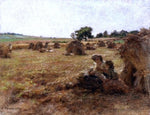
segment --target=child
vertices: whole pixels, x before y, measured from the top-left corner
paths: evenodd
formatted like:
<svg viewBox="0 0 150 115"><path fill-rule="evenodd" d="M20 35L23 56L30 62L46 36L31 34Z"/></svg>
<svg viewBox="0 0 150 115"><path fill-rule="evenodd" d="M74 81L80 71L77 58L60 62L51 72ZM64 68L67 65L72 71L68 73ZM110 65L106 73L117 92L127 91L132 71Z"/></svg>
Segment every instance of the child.
<svg viewBox="0 0 150 115"><path fill-rule="evenodd" d="M112 61L106 61L104 65L103 73L105 77L106 76L107 79L111 79L116 80L118 79L118 75L114 70L114 65Z"/></svg>
<svg viewBox="0 0 150 115"><path fill-rule="evenodd" d="M128 93L129 88L128 87L121 79L119 79L118 75L114 70L114 65L112 61L106 61L104 67L103 73L107 79L103 84L104 92L107 93L111 94L116 93L122 94L123 93Z"/></svg>

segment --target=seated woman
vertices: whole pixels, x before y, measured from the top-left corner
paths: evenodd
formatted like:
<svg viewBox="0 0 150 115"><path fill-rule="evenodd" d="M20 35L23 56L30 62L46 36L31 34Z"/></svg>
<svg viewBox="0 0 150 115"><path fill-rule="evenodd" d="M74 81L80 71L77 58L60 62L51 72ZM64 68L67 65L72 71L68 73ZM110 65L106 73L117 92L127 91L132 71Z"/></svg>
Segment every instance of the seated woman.
<svg viewBox="0 0 150 115"><path fill-rule="evenodd" d="M79 84L78 84L80 87L94 91L98 89L102 91L103 91L103 85L102 87L103 80L104 82L106 78L105 77L103 74L103 65L104 65L102 56L100 55L94 55L93 54L92 59L95 63L96 65L95 67L90 69L88 72L88 74L82 73L81 72L79 79L78 77Z"/></svg>
<svg viewBox="0 0 150 115"><path fill-rule="evenodd" d="M90 75L93 75L99 77L103 82L106 78L103 74L104 66L105 68L105 62L104 64L103 59L101 55L93 55L92 58L93 62L94 60L95 66L96 67L89 69L91 70L87 73Z"/></svg>

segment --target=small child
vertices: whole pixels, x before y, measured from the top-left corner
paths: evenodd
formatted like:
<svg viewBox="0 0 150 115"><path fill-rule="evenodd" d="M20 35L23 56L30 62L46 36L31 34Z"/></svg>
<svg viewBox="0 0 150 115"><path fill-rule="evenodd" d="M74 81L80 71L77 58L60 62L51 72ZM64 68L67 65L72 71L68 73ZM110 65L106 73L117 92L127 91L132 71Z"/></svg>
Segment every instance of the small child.
<svg viewBox="0 0 150 115"><path fill-rule="evenodd" d="M119 80L118 79L118 75L114 70L114 65L112 61L106 61L104 67L103 71L104 77L105 75L107 79Z"/></svg>
<svg viewBox="0 0 150 115"><path fill-rule="evenodd" d="M105 68L103 73L106 77L108 79L104 81L106 82L103 83L104 92L107 93L111 94L116 93L123 94L128 93L129 89L129 87L120 79L119 79L118 75L114 70L114 65L112 61L106 61L105 64Z"/></svg>

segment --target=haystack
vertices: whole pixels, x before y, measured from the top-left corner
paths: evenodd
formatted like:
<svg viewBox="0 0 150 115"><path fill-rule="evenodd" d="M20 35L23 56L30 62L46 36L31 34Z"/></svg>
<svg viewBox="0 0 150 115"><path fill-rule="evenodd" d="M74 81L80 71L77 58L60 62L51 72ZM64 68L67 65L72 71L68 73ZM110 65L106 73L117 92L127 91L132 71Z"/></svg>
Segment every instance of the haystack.
<svg viewBox="0 0 150 115"><path fill-rule="evenodd" d="M124 59L125 65L124 69L121 74L122 79L124 80L126 84L137 89L138 91L142 91L147 92L150 94L150 37L147 36L149 35L144 35L142 34L141 36L133 35L128 35L127 39L126 37L125 43L121 48L120 53L122 58Z"/></svg>
<svg viewBox="0 0 150 115"><path fill-rule="evenodd" d="M90 75L91 76L88 75L86 76L81 76L77 79L78 81L78 86L85 89L89 90L94 91L98 90L103 91L103 85L102 84L103 82L99 77Z"/></svg>
<svg viewBox="0 0 150 115"><path fill-rule="evenodd" d="M95 50L96 49L93 44L88 43L85 45L86 49L87 50Z"/></svg>
<svg viewBox="0 0 150 115"><path fill-rule="evenodd" d="M10 58L10 50L9 46L0 44L0 57L5 58Z"/></svg>
<svg viewBox="0 0 150 115"><path fill-rule="evenodd" d="M42 42L37 42L34 47L34 50L38 50L42 48L43 48L43 46Z"/></svg>
<svg viewBox="0 0 150 115"><path fill-rule="evenodd" d="M75 55L85 55L86 53L85 52L83 43L79 42L81 41L74 40L76 41L72 41L67 45L66 50L67 51L66 55L70 55L72 53Z"/></svg>
<svg viewBox="0 0 150 115"><path fill-rule="evenodd" d="M129 89L129 87L124 83L125 82L119 79L114 80L112 79L100 79L103 77L92 75L83 75L81 76L76 80L78 80L78 84L77 85L82 88L85 89L93 91L97 91L96 90L103 92L107 94L113 94L117 93L120 94L124 94L128 93Z"/></svg>
<svg viewBox="0 0 150 115"><path fill-rule="evenodd" d="M150 36L150 30L145 28L141 28L139 33L137 34L141 37L143 37L146 36L144 37Z"/></svg>
<svg viewBox="0 0 150 115"><path fill-rule="evenodd" d="M114 42L108 41L105 43L107 44L107 48L115 48L116 46L116 44Z"/></svg>
<svg viewBox="0 0 150 115"><path fill-rule="evenodd" d="M97 47L105 47L106 46L104 41L98 41L97 45L99 46Z"/></svg>
<svg viewBox="0 0 150 115"><path fill-rule="evenodd" d="M108 94L112 94L116 93L121 94L125 94L129 92L129 88L122 80L118 79L119 80L107 80L103 83L104 93Z"/></svg>

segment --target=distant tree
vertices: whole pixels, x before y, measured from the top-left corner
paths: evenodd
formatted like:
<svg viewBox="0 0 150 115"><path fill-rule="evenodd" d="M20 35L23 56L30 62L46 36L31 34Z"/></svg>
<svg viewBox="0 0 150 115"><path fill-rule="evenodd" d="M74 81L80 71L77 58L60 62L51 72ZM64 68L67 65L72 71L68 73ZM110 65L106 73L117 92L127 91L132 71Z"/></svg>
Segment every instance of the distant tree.
<svg viewBox="0 0 150 115"><path fill-rule="evenodd" d="M104 36L103 35L102 33L98 33L96 36L96 38L100 38Z"/></svg>
<svg viewBox="0 0 150 115"><path fill-rule="evenodd" d="M119 36L119 31L118 33L115 29L110 35L110 37L115 37Z"/></svg>
<svg viewBox="0 0 150 115"><path fill-rule="evenodd" d="M94 38L94 35L90 35L92 36L88 38L90 39Z"/></svg>
<svg viewBox="0 0 150 115"><path fill-rule="evenodd" d="M117 30L114 30L110 35L110 37L121 37L121 38L126 36L128 33L127 31L123 30L122 29L119 33Z"/></svg>
<svg viewBox="0 0 150 115"><path fill-rule="evenodd" d="M71 33L71 35L70 35L72 39L76 39L76 37L75 33Z"/></svg>
<svg viewBox="0 0 150 115"><path fill-rule="evenodd" d="M124 30L121 30L120 33L120 37L124 37L127 36L128 32Z"/></svg>
<svg viewBox="0 0 150 115"><path fill-rule="evenodd" d="M84 26L86 27L81 27L80 29L75 31L76 40L77 39L80 41L84 39L87 40L89 38L93 38L94 36L92 34L92 28L90 27Z"/></svg>
<svg viewBox="0 0 150 115"><path fill-rule="evenodd" d="M134 30L129 32L131 34L138 34L140 32L138 30Z"/></svg>
<svg viewBox="0 0 150 115"><path fill-rule="evenodd" d="M103 37L108 37L108 33L106 29L103 34Z"/></svg>
<svg viewBox="0 0 150 115"><path fill-rule="evenodd" d="M21 35L22 36L24 34L14 33L6 32L8 33L2 33L5 35Z"/></svg>

